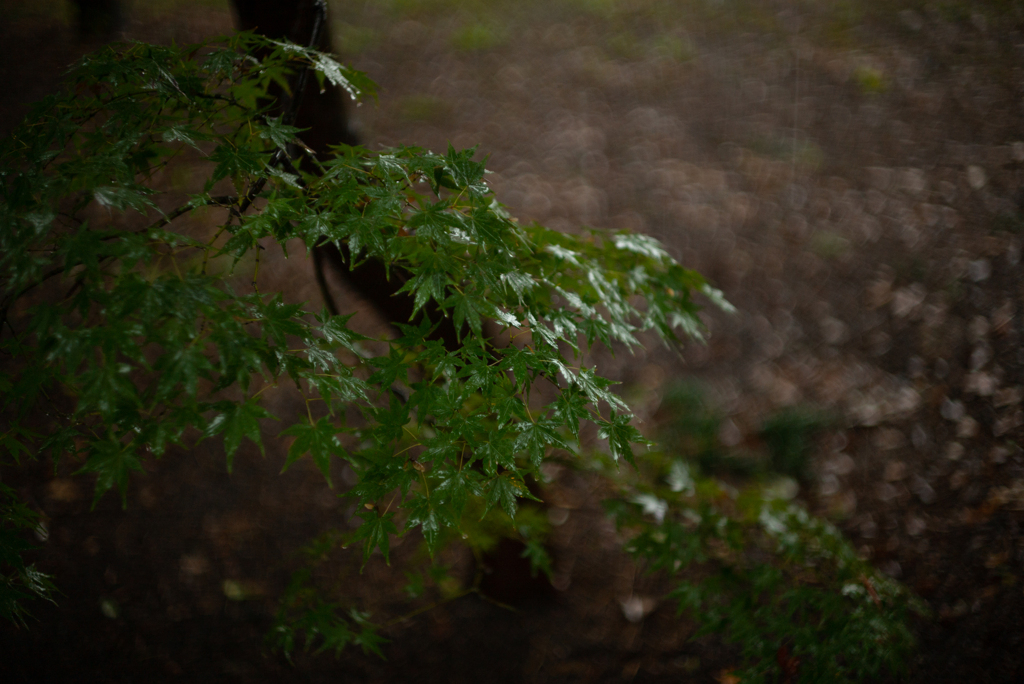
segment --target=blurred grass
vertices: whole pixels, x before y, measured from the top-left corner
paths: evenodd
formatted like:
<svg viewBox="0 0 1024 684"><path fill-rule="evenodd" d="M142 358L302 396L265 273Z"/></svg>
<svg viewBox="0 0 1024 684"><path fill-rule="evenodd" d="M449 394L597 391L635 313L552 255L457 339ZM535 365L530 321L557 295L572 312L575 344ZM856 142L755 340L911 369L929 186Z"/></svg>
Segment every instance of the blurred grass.
<svg viewBox="0 0 1024 684"><path fill-rule="evenodd" d="M427 95L416 95L407 97L399 101L397 107L400 118L407 122L421 122L437 124L442 123L452 115L453 111L452 104L443 99Z"/></svg>
<svg viewBox="0 0 1024 684"><path fill-rule="evenodd" d="M334 45L339 52L346 56L358 54L382 44L384 34L379 30L371 27L334 20L331 27L334 40Z"/></svg>
<svg viewBox="0 0 1024 684"><path fill-rule="evenodd" d="M884 93L888 88L888 83L882 71L876 68L867 66L860 66L854 72L853 77L860 89L864 94L873 95Z"/></svg>
<svg viewBox="0 0 1024 684"><path fill-rule="evenodd" d="M464 52L473 52L486 50L504 44L508 39L507 32L495 26L485 23L470 22L456 29L451 38L452 46L457 50Z"/></svg>
<svg viewBox="0 0 1024 684"><path fill-rule="evenodd" d="M811 245L812 250L820 257L827 259L836 259L848 252L851 246L850 240L834 232L822 230L815 233L812 238Z"/></svg>
<svg viewBox="0 0 1024 684"><path fill-rule="evenodd" d="M760 155L768 158L798 164L804 171L815 171L821 168L826 161L824 151L814 141L799 137L795 142L789 135L772 135L774 136L756 137L747 141L736 141L746 143L750 150Z"/></svg>

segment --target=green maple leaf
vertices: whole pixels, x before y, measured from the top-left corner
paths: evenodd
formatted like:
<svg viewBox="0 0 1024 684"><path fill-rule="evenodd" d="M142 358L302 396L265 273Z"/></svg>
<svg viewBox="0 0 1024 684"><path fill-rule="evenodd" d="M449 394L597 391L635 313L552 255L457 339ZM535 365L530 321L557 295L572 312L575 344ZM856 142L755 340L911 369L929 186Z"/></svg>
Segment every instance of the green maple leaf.
<svg viewBox="0 0 1024 684"><path fill-rule="evenodd" d="M457 388L455 384L449 387L453 407L461 406L468 394L489 387L499 379L490 366L490 360L481 345L463 349L461 354L462 360L465 364L456 375L458 379L463 380L462 386Z"/></svg>
<svg viewBox="0 0 1024 684"><path fill-rule="evenodd" d="M349 246L353 259L359 258L364 249L372 256L384 256L388 248L388 243L385 239L386 232L390 232L391 217L384 215L365 214L352 217L339 226L349 238ZM380 212L378 205L372 204L373 212Z"/></svg>
<svg viewBox="0 0 1024 684"><path fill-rule="evenodd" d="M283 436L294 436L295 440L289 448L287 458L281 472L283 472L300 457L308 453L323 474L329 486L333 487L330 475L330 460L332 456L343 456L345 451L337 437L338 428L331 423L325 416L314 424L306 423L295 424L279 433Z"/></svg>
<svg viewBox="0 0 1024 684"><path fill-rule="evenodd" d="M330 351L314 344L307 347L304 352L310 364L316 369L320 371L329 371L337 364L337 360L334 355Z"/></svg>
<svg viewBox="0 0 1024 684"><path fill-rule="evenodd" d="M587 400L578 389L571 387L561 392L558 400L547 407L552 410L553 418L559 423L567 426L574 438L579 440L580 422L588 417L588 412L586 408Z"/></svg>
<svg viewBox="0 0 1024 684"><path fill-rule="evenodd" d="M395 513L391 512L381 515L375 510L362 509L356 514L364 520L353 537L353 541L365 540L364 546L363 565L367 562L374 548L380 548L386 563L390 565L389 556L389 534L397 534L398 531L393 521Z"/></svg>
<svg viewBox="0 0 1024 684"><path fill-rule="evenodd" d="M481 493L476 480L480 474L466 468L458 469L448 466L434 472L439 481L431 494L443 503L447 503L450 507L450 518L457 521L461 516L470 494L477 495Z"/></svg>
<svg viewBox="0 0 1024 684"><path fill-rule="evenodd" d="M450 142L444 159L445 167L458 187L464 187L477 196L483 196L491 191L482 180L485 170L485 161L475 163L472 159L478 147L471 148L457 152Z"/></svg>
<svg viewBox="0 0 1024 684"><path fill-rule="evenodd" d="M535 577L538 571L543 572L546 577L551 578L552 574L552 564L550 555L542 542L536 539L526 536L523 550L520 557L526 558L530 563L530 567L531 577Z"/></svg>
<svg viewBox="0 0 1024 684"><path fill-rule="evenodd" d="M498 466L511 470L516 469L514 440L504 437L502 433L507 434L507 429L501 433L492 435L474 452L474 458L482 461L485 472L492 476L496 474Z"/></svg>
<svg viewBox="0 0 1024 684"><path fill-rule="evenodd" d="M477 339L482 339L482 319L492 313L494 307L488 302L475 294L455 292L443 302L443 307L448 308L453 308L453 320L457 331L461 331L464 324L468 323L472 332Z"/></svg>
<svg viewBox="0 0 1024 684"><path fill-rule="evenodd" d="M618 415L612 410L609 421L601 420L597 421L599 428L598 437L608 440L612 456L617 460L622 456L631 464L635 466L635 462L631 444L649 445L653 443L648 440L634 427L629 424L632 416L628 414Z"/></svg>
<svg viewBox="0 0 1024 684"><path fill-rule="evenodd" d="M161 134L161 139L165 142L182 142L198 150L199 150L198 142L204 140L209 139L209 135L202 132L188 124L179 124L167 127Z"/></svg>
<svg viewBox="0 0 1024 684"><path fill-rule="evenodd" d="M286 148L300 130L300 129L293 126L283 125L282 120L283 116L279 116L275 118L267 118L263 123L262 130L260 130L260 137L266 139L270 139L277 148Z"/></svg>
<svg viewBox="0 0 1024 684"><path fill-rule="evenodd" d="M140 402L137 389L131 381L129 374L133 369L129 364L100 363L93 366L81 375L82 392L79 403L79 412L94 409L102 414L110 416L117 412L139 406Z"/></svg>
<svg viewBox="0 0 1024 684"><path fill-rule="evenodd" d="M153 194L151 189L131 184L126 186L110 186L94 188L93 196L100 205L112 209L123 210L131 207L140 213L144 213L153 206L152 201L146 199L146 195Z"/></svg>
<svg viewBox="0 0 1024 684"><path fill-rule="evenodd" d="M450 212L450 200L444 199L427 206L413 213L409 218L407 225L408 229L414 231L418 239L424 241L431 241L443 248L447 248L451 242L451 230L458 222Z"/></svg>
<svg viewBox="0 0 1024 684"><path fill-rule="evenodd" d="M279 345L285 345L287 336L305 337L307 331L297 319L302 307L298 304L284 304L281 293L277 293L271 300L257 307L261 322L264 330L264 334Z"/></svg>
<svg viewBox="0 0 1024 684"><path fill-rule="evenodd" d="M660 242L652 237L635 233L621 232L614 235L612 240L616 248L628 251L645 256L659 263L669 259L669 256Z"/></svg>
<svg viewBox="0 0 1024 684"><path fill-rule="evenodd" d="M557 428L562 424L553 420L543 419L536 422L520 422L516 427L520 432L515 441L515 450L520 451L526 451L529 456L531 463L535 466L539 466L542 461L546 447L550 445L568 450L569 446L557 432Z"/></svg>
<svg viewBox="0 0 1024 684"><path fill-rule="evenodd" d="M308 249L312 249L319 241L322 236L329 235L332 227L338 218L331 212L325 212L317 211L306 215L306 216L300 220L297 226L297 232L304 240Z"/></svg>
<svg viewBox="0 0 1024 684"><path fill-rule="evenodd" d="M156 401L162 401L171 397L180 382L187 397L193 398L196 396L197 384L200 377L208 378L212 365L199 344L189 344L182 346L172 347L168 352L160 357L154 365L154 370L159 374L155 395Z"/></svg>
<svg viewBox="0 0 1024 684"><path fill-rule="evenodd" d="M320 325L319 331L329 343L340 345L357 355L361 355L358 346L358 342L370 339L348 328L346 323L355 315L354 313L342 316L331 316L325 307L315 318Z"/></svg>
<svg viewBox="0 0 1024 684"><path fill-rule="evenodd" d="M34 442L39 439L42 435L34 432L24 427L16 425L12 425L8 430L0 435L0 453L11 456L15 465L20 464L20 454L34 458L35 454L34 448L31 452L25 442Z"/></svg>
<svg viewBox="0 0 1024 684"><path fill-rule="evenodd" d="M542 348L545 346L549 349L557 349L558 337L555 333L534 316L533 312L527 312L527 319L530 329L538 348Z"/></svg>
<svg viewBox="0 0 1024 684"><path fill-rule="evenodd" d="M432 558L438 545L440 531L447 526L444 515L436 508L432 499L425 496L416 496L403 507L408 511L408 517L405 526L406 531L419 526L424 539L427 543L428 551Z"/></svg>
<svg viewBox="0 0 1024 684"><path fill-rule="evenodd" d="M217 146L207 159L217 164L210 179L207 183L207 191L218 181L226 177L233 177L239 173L256 174L262 170L263 166L264 155L254 149L245 146L237 148L226 144L222 144Z"/></svg>
<svg viewBox="0 0 1024 684"><path fill-rule="evenodd" d="M94 507L105 492L116 486L121 494L122 505L126 507L126 496L128 481L131 471L142 471L142 466L131 444L124 444L115 438L92 442L88 459L79 472L92 472L97 474L94 497L92 505Z"/></svg>
<svg viewBox="0 0 1024 684"><path fill-rule="evenodd" d="M421 346L425 346L429 349L435 349L443 343L426 341L426 337L430 334L434 326L429 320L424 317L414 324L399 322L394 322L395 327L401 332L401 336L392 341L394 345L407 349L413 349ZM417 361L428 361L428 358L432 358L421 353Z"/></svg>
<svg viewBox="0 0 1024 684"><path fill-rule="evenodd" d="M419 474L414 468L407 468L408 461L401 458L395 458L393 449L386 447L360 451L357 456L363 461L371 464L360 472L360 480L345 494L363 503L378 501L398 489L403 497L407 493L413 482L419 479Z"/></svg>
<svg viewBox="0 0 1024 684"><path fill-rule="evenodd" d="M515 295L521 305L523 302L523 295L536 284L533 278L527 274L520 271L513 270L503 273L500 277L501 280Z"/></svg>
<svg viewBox="0 0 1024 684"><path fill-rule="evenodd" d="M588 399L596 405L602 400L614 409L622 411L628 411L628 406L617 396L606 390L614 382L595 374L593 369L582 369L572 377L572 381L585 393Z"/></svg>
<svg viewBox="0 0 1024 684"><path fill-rule="evenodd" d="M531 351L526 349L520 349L514 346L510 346L500 350L504 357L501 367L503 371L511 371L518 387L522 389L528 389L531 377L531 371L535 366L538 356Z"/></svg>
<svg viewBox="0 0 1024 684"><path fill-rule="evenodd" d="M353 622L361 627L360 631L352 636L352 642L360 647L365 654L373 653L383 660L384 658L380 646L389 641L376 633L376 626L368 621L369 613L363 613L353 608L349 610L349 615Z"/></svg>
<svg viewBox="0 0 1024 684"><path fill-rule="evenodd" d="M363 73L350 68L337 62L329 56L318 52L312 52L313 64L317 74L321 74L334 85L345 89L354 100L364 94L376 98L376 84Z"/></svg>
<svg viewBox="0 0 1024 684"><path fill-rule="evenodd" d="M435 256L431 256L418 266L416 275L405 283L398 292L413 292L415 296L414 302L413 317L431 298L437 302L444 302L446 286L452 282L449 276L449 265L444 262L448 260Z"/></svg>
<svg viewBox="0 0 1024 684"><path fill-rule="evenodd" d="M476 237L478 241L494 245L506 244L509 231L510 222L494 213L489 206L476 206L465 224L471 235ZM478 186L471 187L471 192L481 187L487 189L486 185L481 182ZM499 271L494 274L498 275ZM485 192L489 192L488 188Z"/></svg>
<svg viewBox="0 0 1024 684"><path fill-rule="evenodd" d="M296 235L291 222L298 220L301 215L301 204L294 198L283 194L270 197L259 213L245 218L244 223L245 229L255 237L260 238L273 235L283 247L287 258L287 247L284 241ZM269 171L270 175L280 178L284 181L294 185L297 181L297 177L293 174L289 174L279 171Z"/></svg>
<svg viewBox="0 0 1024 684"><path fill-rule="evenodd" d="M250 398L241 403L225 402L220 402L214 407L223 412L212 419L204 431L204 437L208 437L224 431L224 445L227 461L227 471L231 472L233 465L233 458L240 445L242 438L246 437L260 448L261 454L265 453L261 438L259 419L276 418L265 409L258 404L256 398Z"/></svg>
<svg viewBox="0 0 1024 684"><path fill-rule="evenodd" d="M495 402L494 408L496 415L498 426L503 426L514 417L525 420L527 416L526 410L526 406L521 398L515 393L510 391Z"/></svg>
<svg viewBox="0 0 1024 684"><path fill-rule="evenodd" d="M145 444L153 455L158 457L164 453L169 443L181 444L181 436L188 427L203 425L202 412L199 404L193 400L177 406L173 405L168 406L166 411L159 419L143 423L139 432L137 440L140 444Z"/></svg>
<svg viewBox="0 0 1024 684"><path fill-rule="evenodd" d="M400 378L407 383L407 372L410 364L406 360L406 353L396 346L391 346L388 356L372 357L368 362L378 369L367 379L367 384L376 385L382 388L388 388Z"/></svg>
<svg viewBox="0 0 1024 684"><path fill-rule="evenodd" d="M391 393L388 408L370 408L365 411L376 424L373 429L375 438L379 444L386 444L391 441L401 439L404 433L403 428L409 421L409 405L400 401L395 395Z"/></svg>
<svg viewBox="0 0 1024 684"><path fill-rule="evenodd" d="M310 385L318 391L321 397L325 399L332 410L336 405L354 401L366 400L366 386L363 381L353 376L350 370L340 365L336 374L318 374L305 376Z"/></svg>
<svg viewBox="0 0 1024 684"><path fill-rule="evenodd" d="M508 470L491 480L487 498L486 497L484 516L496 503L514 520L517 508L517 498L529 496L529 491L524 483Z"/></svg>
<svg viewBox="0 0 1024 684"><path fill-rule="evenodd" d="M424 441L424 446L427 447L419 457L420 461L427 463L432 462L442 463L447 459L455 457L458 452L458 443L453 433L447 430L438 433L434 438Z"/></svg>

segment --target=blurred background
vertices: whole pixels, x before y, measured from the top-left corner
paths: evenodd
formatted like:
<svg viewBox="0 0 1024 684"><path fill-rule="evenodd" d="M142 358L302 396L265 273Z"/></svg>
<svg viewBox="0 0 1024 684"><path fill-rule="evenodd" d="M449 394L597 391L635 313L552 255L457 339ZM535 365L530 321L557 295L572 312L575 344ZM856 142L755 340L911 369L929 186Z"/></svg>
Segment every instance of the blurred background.
<svg viewBox="0 0 1024 684"><path fill-rule="evenodd" d="M1018 1L808 0L368 0L331 2L331 28L338 53L379 83L379 100L351 108L365 146L481 147L497 197L517 217L571 232L581 226L642 231L661 240L682 263L703 273L739 310L735 315L707 313L708 344L595 356L617 380L650 434L698 413L718 450L740 459L779 458L779 433L794 461L777 464L810 508L838 523L862 554L921 594L936 610L936 621L920 625L923 647L912 681L954 681L986 671L989 682L1024 678L1024 444L1021 243L1024 221L1024 3ZM565 468L550 473L556 598L510 615L485 604L455 603L393 628L387 663L353 652L334 659L259 660L259 641L295 548L315 532L352 514L308 469L275 476L281 453L225 476L222 459L204 449L156 464L134 484L127 515L110 500L89 516L87 483L44 474L23 487L51 524L40 563L57 572L61 611L42 609L32 633L5 634L5 642L27 657L16 678L82 667L96 681L184 676L197 680L401 681L412 673L428 681L718 681L736 655L712 640L687 641L693 628L657 602L659 586L619 553L592 482ZM78 36L70 2L0 1L0 134L8 134L32 102L58 87L61 70L97 43ZM186 43L233 30L227 1L124 1L119 39ZM387 614L401 597L402 573L372 566L345 589L355 605ZM292 263L271 272L293 299L320 305L308 267ZM665 447L686 450L687 436L664 428ZM356 317L374 330L372 312ZM367 309L350 295L348 310Z"/></svg>

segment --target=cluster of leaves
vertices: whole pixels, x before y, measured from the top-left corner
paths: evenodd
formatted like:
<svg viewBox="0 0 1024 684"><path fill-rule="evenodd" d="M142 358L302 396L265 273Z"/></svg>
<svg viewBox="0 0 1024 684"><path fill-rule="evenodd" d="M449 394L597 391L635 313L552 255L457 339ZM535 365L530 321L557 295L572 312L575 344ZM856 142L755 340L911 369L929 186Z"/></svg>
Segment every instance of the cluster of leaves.
<svg viewBox="0 0 1024 684"><path fill-rule="evenodd" d="M697 634L719 633L739 646L746 665L732 674L744 682L864 681L904 671L916 641L906 624L910 613L927 614L926 606L898 583L876 571L857 554L834 526L790 502L797 484L786 473L787 461L778 462L775 426L795 423L792 409L766 422L765 436L772 466L755 470L726 467L733 463L753 460L751 454L731 458L717 441L717 422L690 387L668 392L675 415L667 426L674 452L650 452L639 470L620 474L622 492L606 504L629 539L627 549L651 569L671 574L675 587L668 596L701 625ZM719 479L714 474L725 474L738 488Z"/></svg>
<svg viewBox="0 0 1024 684"><path fill-rule="evenodd" d="M274 626L267 639L272 648L282 650L289 659L300 643L308 652L311 648L315 654L331 651L337 656L348 646L359 646L366 653L373 653L382 658L381 646L384 640L378 633L378 626L370 622L368 613L327 600L321 590L316 587L312 580L310 567L295 572L280 603Z"/></svg>
<svg viewBox="0 0 1024 684"><path fill-rule="evenodd" d="M467 510L498 508L514 520L520 498L532 498L527 482L552 450L576 450L582 422L595 422L613 457L633 461L632 444L645 444L627 407L595 369L566 362L563 352L579 354L593 344L636 346L639 332L651 329L668 342L699 333L694 291L727 306L699 275L678 265L654 239L627 233L570 235L516 223L494 199L472 149L437 154L412 147L376 152L344 146L329 161L291 159L304 150L298 131L277 115L272 91L290 92L304 68L356 94L373 90L365 77L312 50L244 33L200 46L177 48L138 44L108 47L72 68L67 92L41 101L22 126L0 145L0 388L4 462L29 453L68 459L96 477L95 498L114 488L125 501L130 475L175 444L187 446L197 438L222 438L228 469L244 438L260 446L272 416L261 403L267 391L279 386L297 388L305 401L305 415L289 418L279 435L293 438L285 466L308 455L329 479L332 460L345 459L359 478L350 491L363 522L349 542L388 558L389 536L419 530L433 552L447 530L461 530ZM366 345L344 317L312 312L259 289L260 252L270 243L310 249L326 240L343 247L354 265L367 258L382 261L416 304L412 321L396 321L398 337ZM176 165L208 169L209 179L199 193L166 188L155 178ZM451 350L430 335L443 315L462 333L461 346ZM485 324L512 340L503 347L488 339ZM534 544L535 564L545 566L541 546Z"/></svg>

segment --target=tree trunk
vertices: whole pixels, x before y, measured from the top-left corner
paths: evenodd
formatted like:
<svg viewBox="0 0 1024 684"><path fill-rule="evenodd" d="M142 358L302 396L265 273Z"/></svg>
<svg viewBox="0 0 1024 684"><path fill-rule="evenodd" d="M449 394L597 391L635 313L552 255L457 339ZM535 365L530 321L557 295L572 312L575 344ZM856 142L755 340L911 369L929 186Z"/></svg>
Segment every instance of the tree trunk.
<svg viewBox="0 0 1024 684"><path fill-rule="evenodd" d="M121 27L122 19L121 9L119 0L75 0L75 10L77 26L79 34L84 40L98 40L109 41L114 39Z"/></svg>
<svg viewBox="0 0 1024 684"><path fill-rule="evenodd" d="M325 266L334 271L391 323L408 321L413 313L413 298L407 294L395 294L408 276L400 270L392 268L390 280L384 263L374 259L366 260L354 269L350 269L350 255L347 250L325 242L313 251L320 285L330 308L334 308L322 272ZM340 144L359 145L359 138L351 129L347 115L347 93L339 88L326 83L323 93L314 79L309 79L299 108L295 126L308 129L302 133L302 140L319 156L326 156L331 146ZM314 0L301 0L290 2L275 0L232 0L240 29L257 31L271 38L285 38L299 44L308 44L313 31L316 9ZM436 306L427 307L427 316L440 324L432 337L444 342L447 349L454 350L460 346L454 325L447 319L440 316ZM330 34L327 29L321 33L318 49L330 53L334 52Z"/></svg>

